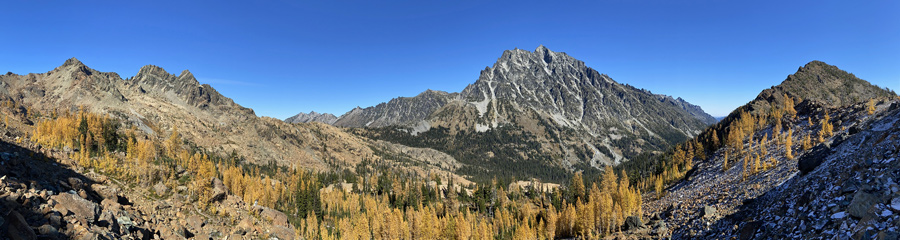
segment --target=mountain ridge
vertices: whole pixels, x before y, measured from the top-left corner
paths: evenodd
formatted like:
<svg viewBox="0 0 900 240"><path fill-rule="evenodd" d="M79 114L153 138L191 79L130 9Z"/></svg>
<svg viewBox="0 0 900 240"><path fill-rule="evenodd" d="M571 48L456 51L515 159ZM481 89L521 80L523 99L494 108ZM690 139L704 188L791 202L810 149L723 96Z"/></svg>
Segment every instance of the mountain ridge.
<svg viewBox="0 0 900 240"><path fill-rule="evenodd" d="M337 120L337 117L332 114L328 113L319 113L312 111L308 113L299 113L295 115L284 120L285 122L290 123L303 123L316 122L320 122L331 125Z"/></svg>
<svg viewBox="0 0 900 240"><path fill-rule="evenodd" d="M548 165L568 171L586 168L598 169L605 165L614 165L644 152L662 151L671 144L694 136L715 120L700 108L679 98L656 94L624 84L618 83L563 52L554 52L542 45L533 51L519 49L505 50L493 65L480 71L479 78L458 93L426 91L414 97L400 97L372 107L356 108L341 116L334 125L345 127L365 128L357 132L369 138L400 142L406 145L434 148L445 152L456 152L456 158L474 166L497 160L496 150L484 149L458 149L455 145L471 141L499 141L493 149L510 147L509 152L527 152L536 145L540 151L529 156L513 157L503 161L531 161L538 165ZM514 138L524 138L528 143L502 143L509 141L487 136L492 134L510 135Z"/></svg>

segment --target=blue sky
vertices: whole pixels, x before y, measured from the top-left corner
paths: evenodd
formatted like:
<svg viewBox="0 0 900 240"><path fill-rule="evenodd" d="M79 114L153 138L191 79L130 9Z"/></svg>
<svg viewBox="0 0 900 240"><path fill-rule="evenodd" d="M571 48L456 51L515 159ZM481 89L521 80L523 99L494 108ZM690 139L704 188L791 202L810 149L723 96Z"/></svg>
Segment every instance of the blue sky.
<svg viewBox="0 0 900 240"><path fill-rule="evenodd" d="M553 50L565 52L619 82L686 99L718 117L753 99L761 90L777 84L810 60L823 60L882 87L900 90L900 1L595 1L309 1L165 1L137 2L131 1L18 1L1 3L4 12L0 16L0 71L18 73L47 72L73 56L95 69L133 76L142 65L154 64L176 74L187 68L203 83L208 83L243 106L253 108L258 115L285 118L300 112L314 111L341 114L357 106L371 106L398 96L413 96L427 89L457 92L477 79L479 71L494 63L503 50L517 48L532 50L542 44Z"/></svg>

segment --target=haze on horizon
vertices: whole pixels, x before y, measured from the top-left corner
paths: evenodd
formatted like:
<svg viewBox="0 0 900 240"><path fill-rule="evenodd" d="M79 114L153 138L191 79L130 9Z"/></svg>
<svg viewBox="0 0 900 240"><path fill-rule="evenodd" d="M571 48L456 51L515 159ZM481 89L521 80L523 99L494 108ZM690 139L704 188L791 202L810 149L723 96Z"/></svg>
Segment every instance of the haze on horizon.
<svg viewBox="0 0 900 240"><path fill-rule="evenodd" d="M493 2L467 1L454 4L411 1L334 3L330 2L299 3L283 1L249 5L237 2L161 2L151 3L112 2L101 5L65 2L26 2L6 3L8 12L0 16L7 37L0 38L0 69L20 74L48 71L74 56L93 69L132 77L142 65L158 65L175 74L187 68L203 83L207 83L245 107L253 108L258 115L283 119L299 112L317 111L339 115L357 106L372 106L399 96L414 96L427 89L455 92L476 81L479 71L493 64L504 50L516 48L532 50L541 45L572 56L621 83L685 99L714 116L722 116L755 97L763 89L776 85L809 61L820 60L851 72L881 87L900 90L900 17L900 3L892 1L842 2L838 1L756 2L745 3L712 1L682 2Z"/></svg>

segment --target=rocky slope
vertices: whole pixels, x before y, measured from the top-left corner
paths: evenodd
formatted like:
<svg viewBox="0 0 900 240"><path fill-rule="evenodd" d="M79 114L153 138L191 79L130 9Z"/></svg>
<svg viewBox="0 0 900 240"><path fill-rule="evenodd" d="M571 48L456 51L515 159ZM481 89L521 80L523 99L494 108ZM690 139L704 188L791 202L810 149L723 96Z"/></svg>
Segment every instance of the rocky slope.
<svg viewBox="0 0 900 240"><path fill-rule="evenodd" d="M190 194L183 185L172 189L160 184L152 188L136 188L104 175L78 166L75 160L68 158L72 151L46 148L24 141L20 143L10 136L17 134L3 129L0 135L0 213L0 239L206 239L256 239L274 237L281 239L294 239L296 230L287 221L286 215L272 209L245 203L238 196L228 195L228 190L220 184L215 186L215 191L227 194L221 200L209 202L215 212L200 210L190 199Z"/></svg>
<svg viewBox="0 0 900 240"><path fill-rule="evenodd" d="M136 172L156 170L149 169L96 170L74 160L79 154L85 159L110 159L131 164L136 155L114 146L99 154L75 147L43 146L35 144L37 124L57 121L76 112L94 113L111 118L112 124L92 125L88 128L113 126L114 138L124 144L129 135L151 142L148 152L158 153L170 150L161 142L178 135L185 150L195 151L195 158L208 153L244 162L228 163L257 169L261 166L280 169L337 172L376 168L401 169L406 174L469 185L469 181L452 172L463 165L451 156L431 149L411 147L359 137L327 124L317 122L293 124L267 117L256 117L252 110L240 106L208 85L201 85L188 70L176 75L152 65L143 67L133 78L123 79L117 74L97 71L72 58L50 72L19 75L10 73L0 76L0 115L3 119L0 135L0 225L0 237L16 239L20 236L48 238L109 239L176 239L187 238L270 239L293 239L296 235L295 223L288 223L288 216L276 210L244 202L240 196L231 196L221 181L209 183L215 200L199 199L197 170L186 171L190 162L177 162L168 157L160 157L150 168L166 168L169 173L159 179L149 178L138 184L132 182ZM60 122L60 129L79 129ZM211 167L223 173L221 162ZM108 169L126 167L107 164Z"/></svg>
<svg viewBox="0 0 900 240"><path fill-rule="evenodd" d="M375 153L370 146L380 146L378 142L345 133L339 129L326 124L290 124L280 120L266 117L257 117L251 109L240 106L207 84L200 84L187 69L176 76L157 66L149 65L142 67L133 78L123 79L116 73L96 71L73 57L59 67L46 73L33 73L25 75L12 74L0 75L0 99L10 101L21 107L23 116L49 116L56 112L85 110L91 112L106 113L127 125L132 125L152 136L166 138L175 130L187 140L209 150L224 155L236 153L250 163L265 165L273 162L283 166L317 170L330 170L344 168L353 168L363 159L377 160L383 158ZM328 115L321 115L310 119L328 120ZM21 131L30 131L26 123ZM425 163L431 159L416 159Z"/></svg>
<svg viewBox="0 0 900 240"><path fill-rule="evenodd" d="M468 86L459 94L429 91L412 98L398 98L374 107L354 109L338 119L335 125L368 128L355 131L365 136L420 147L433 148L450 154L473 167L463 174L499 173L498 166L516 162L524 168L547 167L555 173L547 172L521 175L525 177L545 176L578 169L597 169L605 165L614 165L640 154L663 150L671 144L691 138L716 121L698 107L678 98L654 94L649 91L618 83L565 53L552 51L541 45L534 52L517 49L505 51L494 65L483 70L476 82ZM478 141L477 147L468 145Z"/></svg>
<svg viewBox="0 0 900 240"><path fill-rule="evenodd" d="M693 169L685 179L666 188L664 197L645 195L644 213L659 213L671 229L673 238L730 239L814 238L897 239L898 214L889 205L899 194L893 190L900 166L894 159L897 155L900 114L900 101L894 93L879 88L825 63L814 61L792 74L781 84L765 90L753 101L740 108L698 137L702 142L712 138L711 130L718 130L717 138L726 141L726 136L747 116L763 116L752 134L743 138L740 150L725 144L715 147L708 160L696 161ZM796 116L783 116L780 127L775 126L771 108L783 106L785 94L796 102ZM826 123L834 129L833 136L822 132ZM787 137L792 139L790 147L792 158L787 153ZM754 166L757 155L761 161L758 171ZM775 135L778 128L790 135ZM803 146L805 139L810 139L809 149ZM870 102L874 113L869 115Z"/></svg>
<svg viewBox="0 0 900 240"><path fill-rule="evenodd" d="M290 123L300 123L319 122L327 124L333 124L337 119L337 117L329 113L318 113L314 111L309 112L311 113L299 113L295 115L284 120L285 122Z"/></svg>

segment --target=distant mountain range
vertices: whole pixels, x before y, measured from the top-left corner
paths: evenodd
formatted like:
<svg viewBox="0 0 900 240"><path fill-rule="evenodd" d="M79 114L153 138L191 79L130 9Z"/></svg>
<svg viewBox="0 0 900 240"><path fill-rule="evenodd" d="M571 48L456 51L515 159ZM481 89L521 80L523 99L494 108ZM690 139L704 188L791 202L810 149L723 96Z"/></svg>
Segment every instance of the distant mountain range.
<svg viewBox="0 0 900 240"><path fill-rule="evenodd" d="M328 113L321 114L314 111L309 112L311 113L300 113L284 120L285 122L292 123L300 123L319 122L327 124L333 124L338 118L332 114Z"/></svg>

